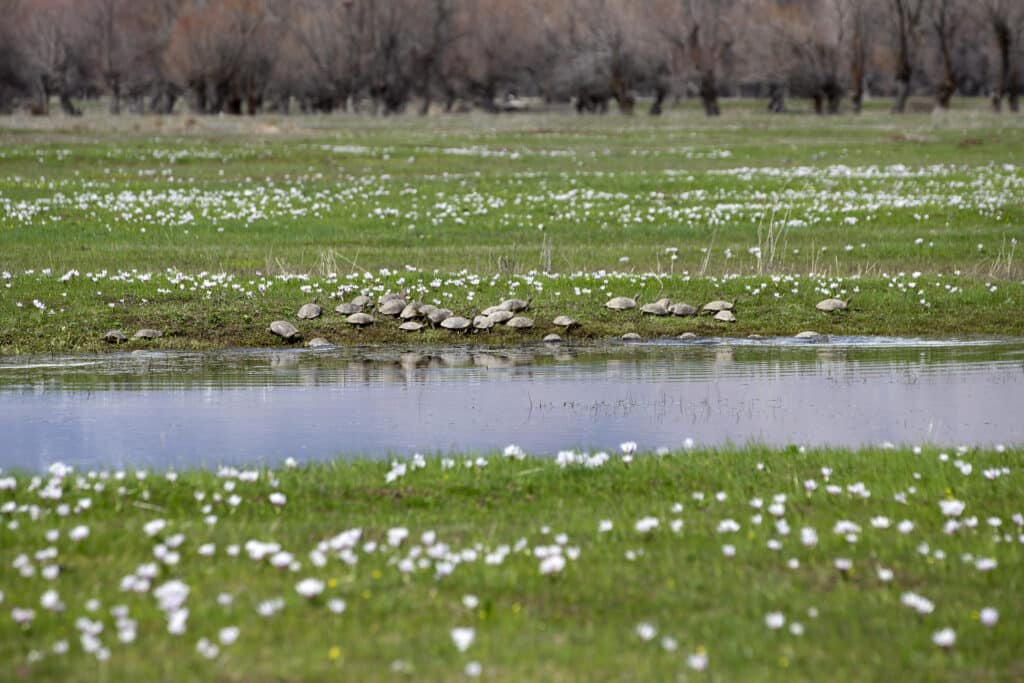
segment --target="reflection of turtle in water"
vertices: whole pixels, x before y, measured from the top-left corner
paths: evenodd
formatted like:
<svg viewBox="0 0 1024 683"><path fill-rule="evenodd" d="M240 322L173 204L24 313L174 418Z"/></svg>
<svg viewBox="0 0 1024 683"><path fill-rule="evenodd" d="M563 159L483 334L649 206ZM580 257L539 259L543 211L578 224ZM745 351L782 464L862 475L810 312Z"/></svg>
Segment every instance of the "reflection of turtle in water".
<svg viewBox="0 0 1024 683"><path fill-rule="evenodd" d="M815 306L817 310L830 313L832 312L848 310L849 300L844 301L839 299L830 298L818 302Z"/></svg>
<svg viewBox="0 0 1024 683"><path fill-rule="evenodd" d="M612 310L619 311L631 310L631 309L636 308L637 304L633 298L619 296L621 297L615 297L611 299L606 303L606 307Z"/></svg>

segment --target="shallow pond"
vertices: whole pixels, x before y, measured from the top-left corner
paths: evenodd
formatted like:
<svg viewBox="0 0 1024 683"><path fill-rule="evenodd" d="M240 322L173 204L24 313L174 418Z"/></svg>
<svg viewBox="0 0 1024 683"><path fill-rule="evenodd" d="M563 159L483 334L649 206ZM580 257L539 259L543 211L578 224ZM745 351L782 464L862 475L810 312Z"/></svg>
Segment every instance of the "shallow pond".
<svg viewBox="0 0 1024 683"><path fill-rule="evenodd" d="M890 443L1024 444L1024 342L1017 340L948 342L871 338L834 338L825 343L799 343L792 340L710 340L551 348L543 346L488 350L451 347L406 352L357 349L239 351L202 354L143 352L108 356L0 358L0 468L39 469L56 460L86 467L127 465L157 467L320 459L355 454L374 457L456 451L492 451L514 442L533 454L551 454L566 448L611 449L630 439L644 448L680 447L688 437L699 445L742 443L856 446Z"/></svg>

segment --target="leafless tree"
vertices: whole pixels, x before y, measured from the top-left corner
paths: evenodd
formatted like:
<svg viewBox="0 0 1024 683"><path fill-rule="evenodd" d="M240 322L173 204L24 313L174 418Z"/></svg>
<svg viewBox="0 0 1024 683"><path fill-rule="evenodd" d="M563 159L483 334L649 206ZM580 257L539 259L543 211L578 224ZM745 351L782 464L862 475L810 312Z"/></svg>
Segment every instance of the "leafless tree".
<svg viewBox="0 0 1024 683"><path fill-rule="evenodd" d="M1019 95L1024 86L1022 82L1021 61L1024 56L1024 4L1019 0L983 0L983 10L993 35L998 67L998 76L991 93L993 109L997 112L1001 110L1003 99L1007 101L1011 112L1019 112Z"/></svg>

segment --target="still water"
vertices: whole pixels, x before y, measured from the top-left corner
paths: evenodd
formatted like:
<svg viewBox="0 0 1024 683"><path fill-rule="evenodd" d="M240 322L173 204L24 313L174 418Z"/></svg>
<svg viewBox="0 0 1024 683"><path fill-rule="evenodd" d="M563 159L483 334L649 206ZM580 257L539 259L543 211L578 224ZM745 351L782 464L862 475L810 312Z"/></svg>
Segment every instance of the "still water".
<svg viewBox="0 0 1024 683"><path fill-rule="evenodd" d="M622 441L634 440L643 448L678 447L689 437L699 445L742 443L859 446L887 442L987 445L1024 443L1024 344L1021 340L952 342L873 338L832 338L826 343L798 343L791 340L718 340L549 348L543 346L487 350L451 347L410 351L357 349L241 351L199 354L144 352L106 356L0 358L0 467L37 470L58 459L82 467L104 466L177 467L322 459L350 455L381 457L456 451L491 452L513 442L534 455L550 455L564 448L616 449Z"/></svg>

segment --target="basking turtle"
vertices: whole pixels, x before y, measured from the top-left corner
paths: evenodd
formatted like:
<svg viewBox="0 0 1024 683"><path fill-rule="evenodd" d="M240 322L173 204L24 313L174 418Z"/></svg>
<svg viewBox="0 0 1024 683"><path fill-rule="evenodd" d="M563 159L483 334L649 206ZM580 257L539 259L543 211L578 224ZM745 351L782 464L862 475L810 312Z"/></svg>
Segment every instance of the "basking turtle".
<svg viewBox="0 0 1024 683"><path fill-rule="evenodd" d="M362 306L352 303L344 303L344 302L335 307L334 311L342 315L350 315L362 312Z"/></svg>
<svg viewBox="0 0 1024 683"><path fill-rule="evenodd" d="M269 331L274 334L289 342L296 341L302 337L297 328L289 322L279 320L270 322Z"/></svg>
<svg viewBox="0 0 1024 683"><path fill-rule="evenodd" d="M701 309L703 313L715 313L725 311L730 311L734 308L734 304L732 302L721 300L715 300L704 305Z"/></svg>
<svg viewBox="0 0 1024 683"><path fill-rule="evenodd" d="M306 346L312 348L324 348L334 346L329 341L321 337L317 337L310 340L306 343Z"/></svg>
<svg viewBox="0 0 1024 683"><path fill-rule="evenodd" d="M796 334L794 338L800 340L817 341L821 341L825 339L825 335L823 335L815 331L806 330Z"/></svg>
<svg viewBox="0 0 1024 683"><path fill-rule="evenodd" d="M403 300L404 298L402 294L389 292L389 293L383 295L379 298L377 303L378 307L379 307L387 302L395 300Z"/></svg>
<svg viewBox="0 0 1024 683"><path fill-rule="evenodd" d="M621 338L624 341L639 341L643 338L639 334L634 332L630 332L622 335Z"/></svg>
<svg viewBox="0 0 1024 683"><path fill-rule="evenodd" d="M398 329L407 332L414 332L422 330L425 325L419 322L411 320L409 320L399 325Z"/></svg>
<svg viewBox="0 0 1024 683"><path fill-rule="evenodd" d="M817 303L815 307L818 310L825 312L832 312L846 310L848 309L848 301L832 298L828 298Z"/></svg>
<svg viewBox="0 0 1024 683"><path fill-rule="evenodd" d="M320 317L322 313L322 309L321 306L315 303L307 303L300 308L297 314L297 318L304 320L314 319Z"/></svg>
<svg viewBox="0 0 1024 683"><path fill-rule="evenodd" d="M566 328L567 330L579 325L578 321L568 316L560 315L553 320L553 324L557 326Z"/></svg>
<svg viewBox="0 0 1024 683"><path fill-rule="evenodd" d="M503 301L500 305L501 309L515 313L527 310L532 302L532 298L526 301L513 298Z"/></svg>
<svg viewBox="0 0 1024 683"><path fill-rule="evenodd" d="M534 323L533 319L526 317L518 316L512 318L505 323L506 326L515 329L529 329L533 327Z"/></svg>
<svg viewBox="0 0 1024 683"><path fill-rule="evenodd" d="M499 310L490 314L486 314L487 317L496 324L506 323L514 317L514 315L511 311L505 310Z"/></svg>
<svg viewBox="0 0 1024 683"><path fill-rule="evenodd" d="M118 344L128 341L128 337L120 331L114 330L110 330L103 335L103 338L107 343Z"/></svg>
<svg viewBox="0 0 1024 683"><path fill-rule="evenodd" d="M454 315L451 310L442 308L435 308L435 309L426 314L429 321L434 325L443 324L444 321Z"/></svg>
<svg viewBox="0 0 1024 683"><path fill-rule="evenodd" d="M369 296L363 295L359 295L352 300L352 304L353 304L362 308L372 304L372 300Z"/></svg>
<svg viewBox="0 0 1024 683"><path fill-rule="evenodd" d="M621 297L615 297L611 299L606 303L606 307L612 310L621 311L630 310L636 307L637 305L636 301L632 298L619 296Z"/></svg>
<svg viewBox="0 0 1024 683"><path fill-rule="evenodd" d="M382 302L377 309L380 314L393 317L397 317L403 312L406 307L406 302L400 298L393 298Z"/></svg>
<svg viewBox="0 0 1024 683"><path fill-rule="evenodd" d="M402 310L398 316L404 320L409 320L417 318L421 316L420 308L421 304L418 302L410 302Z"/></svg>
<svg viewBox="0 0 1024 683"><path fill-rule="evenodd" d="M472 325L471 321L463 317L451 315L440 321L440 326L451 331L465 331Z"/></svg>
<svg viewBox="0 0 1024 683"><path fill-rule="evenodd" d="M491 306L485 309L481 313L480 315L489 316L500 311L507 311L499 305L494 305L496 306Z"/></svg>
<svg viewBox="0 0 1024 683"><path fill-rule="evenodd" d="M697 338L696 334L692 332L685 332L676 337L681 340L692 340Z"/></svg>
<svg viewBox="0 0 1024 683"><path fill-rule="evenodd" d="M373 324L375 321L372 315L360 312L350 315L346 318L346 322L360 328Z"/></svg>
<svg viewBox="0 0 1024 683"><path fill-rule="evenodd" d="M490 316L484 315L476 315L473 320L473 328L481 330L490 330L495 325L495 321Z"/></svg>
<svg viewBox="0 0 1024 683"><path fill-rule="evenodd" d="M640 310L642 314L658 316L667 316L670 312L668 306L661 301L650 303L643 305Z"/></svg>
<svg viewBox="0 0 1024 683"><path fill-rule="evenodd" d="M429 318L429 315L434 311L438 310L438 307L432 304L421 304L419 307L419 313L420 317Z"/></svg>
<svg viewBox="0 0 1024 683"><path fill-rule="evenodd" d="M133 338L150 340L162 337L163 333L158 330L148 328L144 328L137 331L133 336Z"/></svg>
<svg viewBox="0 0 1024 683"><path fill-rule="evenodd" d="M713 319L718 321L725 322L736 322L736 317L731 310L719 310L713 317Z"/></svg>
<svg viewBox="0 0 1024 683"><path fill-rule="evenodd" d="M552 333L545 336L542 341L545 343L554 344L562 343L564 341L561 336L557 334Z"/></svg>
<svg viewBox="0 0 1024 683"><path fill-rule="evenodd" d="M697 309L692 305L685 303L676 303L669 307L669 311L672 315L682 317L692 316L697 313Z"/></svg>

